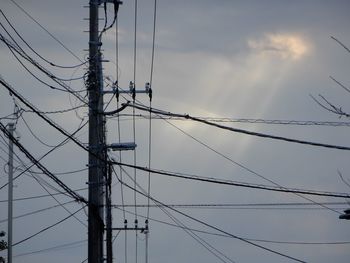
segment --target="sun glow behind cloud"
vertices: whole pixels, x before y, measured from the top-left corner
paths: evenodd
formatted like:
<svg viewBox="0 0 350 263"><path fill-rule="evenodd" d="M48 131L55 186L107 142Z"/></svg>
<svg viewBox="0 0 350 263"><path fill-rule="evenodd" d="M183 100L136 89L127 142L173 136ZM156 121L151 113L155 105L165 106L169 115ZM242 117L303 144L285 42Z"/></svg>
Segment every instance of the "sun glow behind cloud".
<svg viewBox="0 0 350 263"><path fill-rule="evenodd" d="M310 44L301 37L291 34L267 34L263 37L247 41L248 48L245 52L231 55L226 57L203 53L187 53L183 56L176 54L166 61L172 61L176 64L182 65L181 69L185 74L190 72L193 80L190 85L191 89L187 90L188 97L192 98L196 98L196 107L190 107L186 103L186 109L194 115L205 116L220 116L233 117L250 115L261 119L270 108L272 102L284 88L291 72L299 65L310 51ZM243 137L237 142L235 147L239 147L241 151L248 148L252 138L248 137ZM194 123L187 123L182 126L187 130L193 130L198 128L198 124ZM205 111L206 105L211 105L215 110L212 112ZM197 66L192 66L195 60ZM219 95L225 93L225 98ZM171 71L176 73L179 69ZM226 138L222 143L227 143Z"/></svg>
<svg viewBox="0 0 350 263"><path fill-rule="evenodd" d="M252 49L260 53L260 54L269 56L270 55L277 56L283 59L299 60L300 59L309 52L310 48L305 40L299 36L290 34L265 34L264 38L256 40L257 39L252 39L248 41L248 46Z"/></svg>

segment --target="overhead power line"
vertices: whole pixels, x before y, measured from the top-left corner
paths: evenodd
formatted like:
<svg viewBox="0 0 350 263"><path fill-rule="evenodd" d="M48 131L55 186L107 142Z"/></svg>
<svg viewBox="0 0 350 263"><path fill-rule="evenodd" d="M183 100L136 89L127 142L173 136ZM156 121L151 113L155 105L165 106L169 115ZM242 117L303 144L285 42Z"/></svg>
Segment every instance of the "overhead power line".
<svg viewBox="0 0 350 263"><path fill-rule="evenodd" d="M150 111L153 113L161 115L178 117L181 118L188 119L221 129L228 130L233 132L245 134L260 137L289 142L307 145L321 147L336 149L341 150L345 150L349 151L350 147L344 146L327 144L314 142L295 139L267 134L249 131L247 130L230 127L222 125L205 120L195 117L193 117L188 114L178 114L164 111L152 108L152 109L142 105L138 104L137 105L131 104L127 104L128 107L132 107L144 111Z"/></svg>
<svg viewBox="0 0 350 263"><path fill-rule="evenodd" d="M324 191L306 190L302 189L290 188L275 186L271 186L259 184L255 184L228 180L222 180L214 178L204 177L196 175L191 175L180 173L176 173L162 170L150 169L146 167L137 166L129 164L114 161L110 163L131 168L135 168L144 171L166 176L179 178L205 182L223 185L236 186L256 189L272 191L288 193L302 194L318 196L334 197L339 198L350 198L350 195L346 193L328 192Z"/></svg>
<svg viewBox="0 0 350 263"><path fill-rule="evenodd" d="M40 117L51 126L53 127L68 138L70 139L77 145L84 150L88 152L90 152L80 141L71 134L66 131L54 122L49 118L40 113L35 107L24 98L13 88L0 76L0 84L2 84L6 89L23 103L29 108L32 110ZM121 107L125 107L128 105L126 104ZM309 198L303 197L304 198L308 200L310 200ZM338 212L333 210L333 211L338 213ZM311 202L315 203L314 201ZM279 184L278 187L280 187Z"/></svg>
<svg viewBox="0 0 350 263"><path fill-rule="evenodd" d="M279 208L284 209L309 209L316 208L313 206L319 206L319 204L308 203L294 202L287 202L285 203L203 203L181 204L165 204L168 206L178 208L211 208L234 209L247 208L258 209L262 208L271 209ZM324 202L320 204L336 206L343 205L343 206L349 204L346 202ZM116 204L112 207L120 208L125 207L125 208L135 206L132 204ZM148 204L138 204L137 207L147 207ZM151 207L160 207L157 205L149 205ZM315 207L321 209L327 209L322 207Z"/></svg>
<svg viewBox="0 0 350 263"><path fill-rule="evenodd" d="M56 114L65 113L69 112L74 111L81 108L85 108L88 106L84 105L80 105L75 107L65 109L50 111L43 111L40 113L45 114ZM24 112L34 112L29 110L28 110L24 110Z"/></svg>
<svg viewBox="0 0 350 263"><path fill-rule="evenodd" d="M0 130L18 147L20 151L24 153L29 160L31 160L33 164L34 164L48 176L54 181L70 195L77 201L87 203L87 200L72 190L53 174L44 166L32 155L31 155L29 151L25 149L23 145L15 138L10 134L4 125L0 122Z"/></svg>
<svg viewBox="0 0 350 263"><path fill-rule="evenodd" d="M74 54L74 52L70 49L61 41L51 33L50 33L48 29L47 29L42 25L32 16L21 6L15 1L13 0L9 0L14 4L28 17L33 21L42 29L52 38L57 42L68 52L78 60L83 63L83 62L78 56Z"/></svg>
<svg viewBox="0 0 350 263"><path fill-rule="evenodd" d="M346 51L350 53L350 49L339 40L333 36L331 36L331 39L335 40L338 44L342 46Z"/></svg>
<svg viewBox="0 0 350 263"><path fill-rule="evenodd" d="M233 159L225 155L211 146L199 139L167 120L163 119L165 122L173 127L196 142L213 152L223 158L227 160L232 164L234 164L254 175L259 177L266 181L273 184L278 187L284 187L279 184L257 172L253 170L245 165L233 160ZM339 214L340 212L330 208L318 203L315 201L303 195L297 194L295 194L295 195L313 203L318 204L323 207L329 209L329 210ZM161 118L163 117L162 115L158 115L156 114L157 117Z"/></svg>
<svg viewBox="0 0 350 263"><path fill-rule="evenodd" d="M284 125L307 126L319 126L342 127L350 127L350 122L334 121L327 121L305 120L296 120L274 119L267 119L237 118L219 117L199 116L195 116L196 118L212 122L225 123L242 123L257 124L280 125ZM160 117L155 114L151 115L152 120L156 120L158 119L163 120L167 119L168 120L177 120L186 121L186 119L177 117L168 116L164 116ZM150 115L144 114L135 114L135 117L142 119L148 119ZM120 117L130 117L133 116L130 114L120 114ZM123 118L123 122L130 119L124 118Z"/></svg>
<svg viewBox="0 0 350 263"><path fill-rule="evenodd" d="M69 201L64 203L62 203L52 206L40 209L30 212L26 213L16 216L13 217L13 219L23 218L24 217L36 214L53 209L54 208L60 207L71 203L75 202L74 199L73 201ZM0 223L3 223L8 221L8 219L2 219L1 221L0 219Z"/></svg>
<svg viewBox="0 0 350 263"><path fill-rule="evenodd" d="M346 245L350 244L350 241L323 241L319 242L307 241L290 241L280 240L262 239L247 237L243 237L247 240L255 242L268 243L276 244L295 245ZM228 236L224 234L217 233L186 227L188 229L194 232L196 232L215 236L219 236L229 238L233 238L230 236ZM178 228L183 228L183 226L181 226L150 217L149 220L162 224ZM130 211L126 210L124 211L127 213L133 215L134 213ZM144 215L138 215L143 218L148 218ZM122 209L118 207L114 207L117 209L122 210Z"/></svg>
<svg viewBox="0 0 350 263"><path fill-rule="evenodd" d="M13 201L22 201L36 199L42 198L49 197L57 195L62 195L67 193L60 192L58 193L46 194L33 196L17 198L13 199ZM89 188L82 188L78 189L73 190L76 192L87 190ZM0 203L7 202L9 201L7 200L0 200Z"/></svg>
<svg viewBox="0 0 350 263"><path fill-rule="evenodd" d="M345 198L349 198L349 194L338 193L334 193L322 192L299 190L300 189L295 190L281 187L265 186L248 184L240 183L229 183L219 182L222 184L228 184L245 187L252 188L268 190L281 192L285 192L305 194L312 195L327 196ZM0 83L12 93L16 97L23 103L37 114L53 127L69 138L78 145L78 146L86 151L90 151L86 147L73 136L60 127L56 124L50 119L46 116L42 115L38 110L20 95L6 82L0 77ZM181 177L177 174L153 170L143 167L130 165L122 163L114 162L116 164L138 169L146 171L150 171L153 173L177 177ZM137 106L143 109L148 108L144 107ZM216 180L212 182L219 183ZM196 180L204 181L197 178ZM130 103L125 105L130 106ZM189 178L183 178L186 179L191 179Z"/></svg>
<svg viewBox="0 0 350 263"><path fill-rule="evenodd" d="M51 119L46 116L32 104L23 97L0 76L0 84L1 84L14 96L26 106L30 109L46 122L62 134L73 141L73 142L81 148L86 151L89 151L76 137L65 130L56 123Z"/></svg>
<svg viewBox="0 0 350 263"><path fill-rule="evenodd" d="M277 251L255 243L237 235L235 235L219 228L204 221L187 214L172 207L169 207L164 203L148 195L144 192L137 189L131 186L123 181L120 181L118 177L117 177L120 183L131 190L136 192L141 195L152 200L155 203L165 207L193 221L212 229L222 234L224 234L232 238L234 238L251 245L272 253L289 259L298 262L307 263L307 262L291 256L285 254ZM113 168L114 174L115 172ZM132 179L131 176L130 179Z"/></svg>
<svg viewBox="0 0 350 263"><path fill-rule="evenodd" d="M41 156L38 160L39 161L40 161L51 153L56 150L63 145L68 141L69 141L69 138L65 138L63 141L56 145L56 147L52 148L47 152ZM21 171L20 173L13 178L13 180L15 180L22 175L31 169L31 168L36 165L33 162L32 164L24 169L20 169ZM86 121L85 123L76 129L72 134L72 136L73 136L79 132L87 123ZM0 190L7 186L8 184L9 183L5 183L4 185L0 187ZM21 158L17 157L19 161L21 160L19 159ZM3 138L1 135L0 133L0 137ZM69 194L63 193L67 195ZM14 155L17 156L17 154ZM43 172L42 174L44 174Z"/></svg>
<svg viewBox="0 0 350 263"><path fill-rule="evenodd" d="M6 16L0 8L0 12L3 16L12 29L16 34L30 50L34 53L44 61L52 66L60 68L76 68L81 66L87 63L89 61L81 62L80 64L71 66L67 66L59 65L50 61L38 53L22 36L16 29ZM78 59L80 60L79 57Z"/></svg>
<svg viewBox="0 0 350 263"><path fill-rule="evenodd" d="M80 172L88 170L88 168L84 168L76 170L75 170L63 172L51 172L57 176L58 175L65 175L69 174L80 173ZM44 174L41 172L36 172L32 171L32 174ZM83 188L86 189L88 188ZM20 170L19 168L18 170Z"/></svg>
<svg viewBox="0 0 350 263"><path fill-rule="evenodd" d="M81 241L77 241L68 243L55 246L38 250L27 252L19 254L13 256L14 258L17 257L22 257L24 256L36 254L43 253L56 250L69 249L77 246L87 242L87 240L79 240Z"/></svg>
<svg viewBox="0 0 350 263"><path fill-rule="evenodd" d="M13 246L15 246L27 241L40 234L58 225L72 217L76 214L82 210L87 206L85 205L81 208L80 208L73 213L72 213L66 217L51 225L46 227L39 231L13 244Z"/></svg>
<svg viewBox="0 0 350 263"><path fill-rule="evenodd" d="M1 34L0 35L0 40L5 43L15 58L28 73L38 81L43 84L54 90L57 90L70 93L83 103L87 105L87 103L83 97L78 94L78 92L74 91L71 87L61 81L67 81L66 79L62 79L57 77L33 59L20 48L18 44L16 44L16 45L12 43ZM21 60L16 54L16 53L19 55L38 69L48 77L60 86L63 88L59 88L51 85L44 81L38 77L31 71L24 64ZM7 33L12 40L15 41L9 33L3 26L0 21L0 24ZM68 80L72 80L74 79L70 79Z"/></svg>

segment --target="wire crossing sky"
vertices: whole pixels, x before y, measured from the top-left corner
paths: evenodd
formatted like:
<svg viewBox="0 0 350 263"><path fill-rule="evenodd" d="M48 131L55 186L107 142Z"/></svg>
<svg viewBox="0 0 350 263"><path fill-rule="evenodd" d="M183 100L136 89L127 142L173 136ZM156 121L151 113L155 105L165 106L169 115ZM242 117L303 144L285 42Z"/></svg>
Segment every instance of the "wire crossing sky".
<svg viewBox="0 0 350 263"><path fill-rule="evenodd" d="M114 164L112 182L113 228L133 227L137 217L139 226L149 225L149 235L132 231L114 231L113 248L116 262L142 262L211 262L349 262L349 222L338 218L348 206L350 175L348 151L350 82L348 71L350 63L349 4L346 0L325 1L214 1L126 0L120 6L117 17L112 4L101 5L99 16L104 88L107 144L134 141L137 145L137 158L130 152L108 151L109 161ZM4 128L10 122L16 122L15 138L23 153L15 146L14 171L15 180L14 197L14 254L16 262L86 262L87 254L87 211L74 198L87 200L88 128L87 82L88 42L88 1L3 0L0 8L0 119L3 127L0 138L0 211L7 211L8 141ZM134 97L125 93L133 84L134 90L151 88L150 96L134 92ZM1 213L0 231L7 231L6 213ZM44 174L48 172L58 185ZM0 251L0 257L6 257L6 251ZM38 161L42 165L38 168L32 165Z"/></svg>

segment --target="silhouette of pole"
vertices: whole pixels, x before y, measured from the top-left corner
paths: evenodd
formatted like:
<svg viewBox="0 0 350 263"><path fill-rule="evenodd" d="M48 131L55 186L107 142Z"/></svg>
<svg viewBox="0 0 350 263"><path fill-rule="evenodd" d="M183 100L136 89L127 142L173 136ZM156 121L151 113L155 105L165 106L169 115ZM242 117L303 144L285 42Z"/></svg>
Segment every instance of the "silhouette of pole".
<svg viewBox="0 0 350 263"><path fill-rule="evenodd" d="M105 150L104 143L105 139L104 130L104 119L102 114L103 108L103 87L100 49L101 45L99 37L99 18L98 14L99 4L100 0L90 0L89 9L89 63L88 82L89 104L89 158L88 185L89 190L88 219L88 263L101 263L104 261L103 254L103 235L104 231L103 210L104 183L105 161Z"/></svg>
<svg viewBox="0 0 350 263"><path fill-rule="evenodd" d="M9 169L8 174L8 229L7 236L8 234L7 251L7 257L8 257L7 261L8 263L12 263L12 242L13 214L13 143L11 139L9 141L9 158L8 165ZM9 128L8 129L11 136L12 138L15 127L14 123L10 123L8 124Z"/></svg>

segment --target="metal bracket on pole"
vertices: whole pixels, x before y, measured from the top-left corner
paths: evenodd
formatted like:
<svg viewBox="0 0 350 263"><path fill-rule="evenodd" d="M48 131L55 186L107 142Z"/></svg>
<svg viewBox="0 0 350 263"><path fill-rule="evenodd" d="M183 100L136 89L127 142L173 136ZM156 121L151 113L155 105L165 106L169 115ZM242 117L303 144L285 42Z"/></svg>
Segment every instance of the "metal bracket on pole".
<svg viewBox="0 0 350 263"><path fill-rule="evenodd" d="M141 231L141 233L146 233L147 230L148 232L148 228L144 227L129 227L125 228L121 227L123 228L112 228L112 230L120 230L118 231L125 230L132 230Z"/></svg>
<svg viewBox="0 0 350 263"><path fill-rule="evenodd" d="M136 150L134 149L138 146L134 143L132 142L129 142L125 143L114 143L107 145L106 146L107 149L110 149L114 151L121 151L132 150Z"/></svg>
<svg viewBox="0 0 350 263"><path fill-rule="evenodd" d="M124 227L114 228L111 229L114 230L118 230L116 231L127 230L141 231L141 233L145 233L145 234L149 233L148 220L146 220L145 225L145 227L139 227L138 225L138 221L136 218L135 222L135 226L133 227L128 227L127 224L127 220L124 221Z"/></svg>
<svg viewBox="0 0 350 263"><path fill-rule="evenodd" d="M123 4L123 1L117 0L99 0L99 4L106 3L110 3L119 4L117 5L122 4Z"/></svg>

